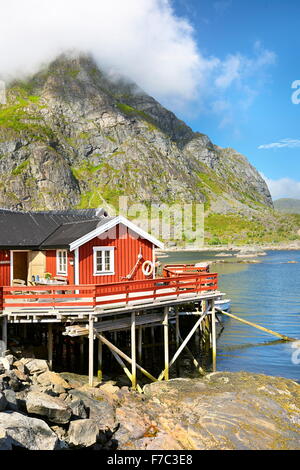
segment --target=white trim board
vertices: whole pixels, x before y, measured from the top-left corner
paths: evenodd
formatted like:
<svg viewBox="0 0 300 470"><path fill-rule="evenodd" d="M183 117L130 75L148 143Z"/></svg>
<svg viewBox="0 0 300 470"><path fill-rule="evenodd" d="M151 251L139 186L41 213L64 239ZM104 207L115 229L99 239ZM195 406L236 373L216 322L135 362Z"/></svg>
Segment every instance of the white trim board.
<svg viewBox="0 0 300 470"><path fill-rule="evenodd" d="M70 244L70 251L73 251L91 240L96 237L120 224L122 224L132 231L139 235L140 237L145 239L149 241L154 245L159 248L164 249L164 244L148 233L122 216L117 216L117 217L103 225L92 231L75 241Z"/></svg>

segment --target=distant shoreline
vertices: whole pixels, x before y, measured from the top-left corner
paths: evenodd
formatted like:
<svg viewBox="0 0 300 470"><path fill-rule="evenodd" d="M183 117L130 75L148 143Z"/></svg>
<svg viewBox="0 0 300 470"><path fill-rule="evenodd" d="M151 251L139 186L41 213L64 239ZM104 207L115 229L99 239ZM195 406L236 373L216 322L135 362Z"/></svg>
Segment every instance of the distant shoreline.
<svg viewBox="0 0 300 470"><path fill-rule="evenodd" d="M162 250L157 250L157 253L178 252L182 251L187 252L202 252L213 251L217 252L221 251L228 252L239 252L241 251L245 252L247 251L251 252L272 251L291 251L300 250L300 241L295 242L272 244L248 245L210 245L205 245L202 247L167 247Z"/></svg>

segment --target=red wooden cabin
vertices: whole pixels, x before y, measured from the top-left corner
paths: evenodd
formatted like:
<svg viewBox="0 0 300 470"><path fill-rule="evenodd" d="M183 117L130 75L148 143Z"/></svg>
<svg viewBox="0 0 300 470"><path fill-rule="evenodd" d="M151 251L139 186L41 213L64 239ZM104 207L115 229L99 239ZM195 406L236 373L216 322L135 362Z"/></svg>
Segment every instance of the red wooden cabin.
<svg viewBox="0 0 300 470"><path fill-rule="evenodd" d="M53 278L65 279L70 285L103 284L133 280L153 279L155 272L154 266L155 260L154 251L155 247L163 248L163 244L134 224L121 216L109 217L104 210L64 211L54 211L29 213L5 210L0 210L0 287L13 285L14 281L18 280L27 285L34 281L44 281L47 272Z"/></svg>

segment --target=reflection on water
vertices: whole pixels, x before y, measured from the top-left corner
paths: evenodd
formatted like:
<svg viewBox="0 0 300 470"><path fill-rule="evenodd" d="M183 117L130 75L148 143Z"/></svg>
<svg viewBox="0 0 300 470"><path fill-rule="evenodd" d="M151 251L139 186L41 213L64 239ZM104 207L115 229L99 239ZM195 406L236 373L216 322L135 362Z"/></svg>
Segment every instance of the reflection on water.
<svg viewBox="0 0 300 470"><path fill-rule="evenodd" d="M219 263L213 265L211 271L219 272L219 289L232 299L232 312L243 318L293 338L300 339L300 251L276 251L268 252L267 256L259 258L260 264L245 264L237 263L235 258L226 257L226 264ZM286 377L300 381L300 364L292 363L292 356L294 351L292 343L288 343L277 340L268 334L230 318L221 316L225 327L218 341L218 370L238 371L242 370ZM163 264L172 263L190 263L222 259L215 256L217 252L173 252L160 260ZM289 261L298 261L290 264Z"/></svg>

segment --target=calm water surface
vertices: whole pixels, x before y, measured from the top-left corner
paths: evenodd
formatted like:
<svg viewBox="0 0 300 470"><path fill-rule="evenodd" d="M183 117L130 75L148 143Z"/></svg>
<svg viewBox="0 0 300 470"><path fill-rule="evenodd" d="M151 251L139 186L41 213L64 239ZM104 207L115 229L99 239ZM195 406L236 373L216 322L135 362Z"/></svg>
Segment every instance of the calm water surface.
<svg viewBox="0 0 300 470"><path fill-rule="evenodd" d="M232 299L232 313L293 338L300 339L300 251L269 251L266 256L258 258L261 264L240 264L235 262L228 264L214 264L210 270L219 273L219 289ZM300 364L293 364L292 355L300 360L300 350L298 355L292 343L278 341L272 336L232 319L222 316L225 327L218 340L217 345L218 349L217 366L218 370L237 371L243 370L258 373L281 376L300 381ZM169 252L168 256L160 259L161 263L178 263L193 262L208 260L217 260L216 252ZM234 261L234 258L226 258L227 261ZM290 264L289 261L298 261Z"/></svg>

